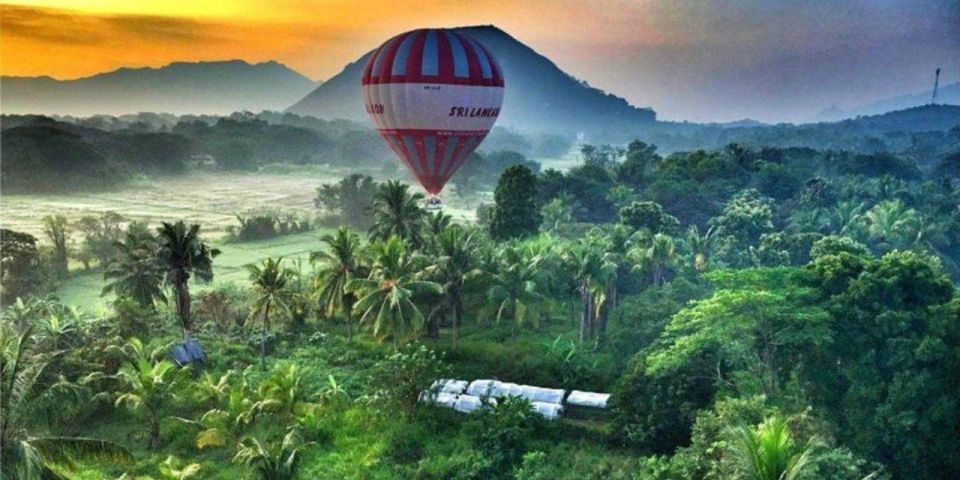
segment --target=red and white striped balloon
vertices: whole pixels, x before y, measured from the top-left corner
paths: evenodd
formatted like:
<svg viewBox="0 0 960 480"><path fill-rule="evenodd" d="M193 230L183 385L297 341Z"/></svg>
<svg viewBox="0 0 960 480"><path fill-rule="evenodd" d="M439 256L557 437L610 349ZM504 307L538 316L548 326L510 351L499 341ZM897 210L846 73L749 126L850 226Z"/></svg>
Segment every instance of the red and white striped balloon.
<svg viewBox="0 0 960 480"><path fill-rule="evenodd" d="M426 190L435 196L486 136L499 115L504 93L504 82L501 68L489 51L469 36L449 29L420 29L398 35L381 45L370 57L365 67L361 82L366 110L384 139Z"/></svg>

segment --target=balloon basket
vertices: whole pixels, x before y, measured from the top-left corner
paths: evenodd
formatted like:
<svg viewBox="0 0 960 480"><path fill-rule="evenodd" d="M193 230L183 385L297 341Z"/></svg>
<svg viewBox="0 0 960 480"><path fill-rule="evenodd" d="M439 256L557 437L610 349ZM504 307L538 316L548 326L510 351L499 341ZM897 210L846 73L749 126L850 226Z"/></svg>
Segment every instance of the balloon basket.
<svg viewBox="0 0 960 480"><path fill-rule="evenodd" d="M424 207L427 210L433 211L442 209L443 204L442 200L436 196L431 196L426 199Z"/></svg>

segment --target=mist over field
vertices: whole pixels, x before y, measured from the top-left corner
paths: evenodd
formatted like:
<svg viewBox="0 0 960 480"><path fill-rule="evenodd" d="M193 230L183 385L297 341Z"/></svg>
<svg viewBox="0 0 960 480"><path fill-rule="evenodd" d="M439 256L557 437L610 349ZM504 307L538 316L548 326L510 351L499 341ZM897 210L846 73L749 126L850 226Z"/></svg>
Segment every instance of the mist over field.
<svg viewBox="0 0 960 480"><path fill-rule="evenodd" d="M265 10L261 2L16 2L2 5L3 76L0 80L0 310L0 479L720 479L960 479L960 146L960 11L953 2L539 2L340 2L328 5L284 0Z"/></svg>

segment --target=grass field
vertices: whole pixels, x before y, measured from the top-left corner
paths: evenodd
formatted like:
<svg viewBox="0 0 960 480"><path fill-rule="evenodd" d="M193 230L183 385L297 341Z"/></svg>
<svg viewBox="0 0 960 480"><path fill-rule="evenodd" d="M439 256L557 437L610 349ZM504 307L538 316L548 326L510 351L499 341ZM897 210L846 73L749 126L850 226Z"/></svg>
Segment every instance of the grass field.
<svg viewBox="0 0 960 480"><path fill-rule="evenodd" d="M255 211L274 210L311 216L316 213L313 203L316 189L321 184L335 182L352 172L336 169L311 166L285 166L258 172L230 172L194 171L182 176L157 178L139 177L122 188L113 191L51 195L3 195L0 199L0 223L5 228L30 233L45 243L41 220L48 215L63 215L72 223L87 215L96 216L108 211L117 212L129 221L142 221L156 227L161 221L183 220L202 225L202 236L224 252L215 261L215 284L247 282L247 274L243 267L269 256L283 256L292 260L299 258L306 264L307 253L319 247L320 230L258 242L223 244L229 226L237 224L236 215ZM73 276L62 283L55 293L67 304L79 306L89 313L93 313L110 301L99 296L103 283L100 272L84 273L72 262ZM493 201L489 191L468 202L463 201L447 190L444 195L444 211L459 221L473 221L478 203ZM573 156L541 162L544 168L568 169L575 160ZM419 186L414 185L413 191L420 191ZM75 234L74 245L80 240Z"/></svg>
<svg viewBox="0 0 960 480"><path fill-rule="evenodd" d="M105 192L52 195L3 195L0 199L0 223L6 228L29 233L43 241L42 218L47 215L62 214L72 222L86 215L98 215L107 211L117 212L129 220L144 221L152 225L165 221L181 219L202 225L205 238L213 240L223 237L228 226L237 224L236 214L254 211L274 209L311 215L316 212L313 205L316 188L323 183L334 183L351 172L316 167L281 173L196 171L187 175L157 179L139 178L124 188ZM445 212L459 219L472 219L477 203L464 204L452 194L444 194Z"/></svg>
<svg viewBox="0 0 960 480"><path fill-rule="evenodd" d="M47 215L64 215L71 223L86 215L97 215L109 211L117 212L129 220L143 221L155 226L162 221L182 220L202 225L202 236L223 251L215 261L215 285L232 282L247 283L247 273L243 267L267 257L282 256L291 260L301 259L306 267L308 252L320 248L319 236L326 232L322 229L300 234L284 236L260 242L223 243L228 226L237 224L236 214L260 210L278 210L312 216L316 213L313 203L316 188L323 183L334 183L350 172L312 167L289 171L265 173L223 172L199 171L182 176L157 179L138 178L122 189L104 192L55 195L5 195L0 198L0 223L6 228L29 233L46 243L42 228L42 218ZM111 300L100 297L103 281L100 271L85 273L72 261L73 276L63 282L55 293L67 304L79 306L89 313L94 313ZM445 212L460 220L473 220L476 204L463 204L450 193L446 198ZM197 285L195 289L201 290L208 287ZM75 234L74 245L80 240Z"/></svg>
<svg viewBox="0 0 960 480"><path fill-rule="evenodd" d="M214 281L209 284L191 283L191 291L198 292L221 285L232 283L239 285L249 284L248 273L244 267L268 257L283 257L289 266L293 266L293 262L300 260L305 271L309 269L309 253L320 248L320 236L332 229L318 229L313 231L292 235L283 236L268 240L255 242L215 244L222 252L214 261ZM104 282L100 270L87 273L74 271L74 275L62 283L55 293L66 304L80 307L87 313L96 314L108 306L113 296L101 297L100 295Z"/></svg>
<svg viewBox="0 0 960 480"><path fill-rule="evenodd" d="M342 172L316 169L292 174L277 174L199 171L186 175L156 179L138 178L122 189L104 192L57 195L4 195L0 201L2 208L0 218L5 228L27 232L42 239L42 219L45 215L62 214L71 222L85 215L96 215L108 211L115 211L130 220L144 221L156 226L159 222L180 219L201 224L206 238L217 239L226 234L226 227L236 223L235 214L264 209L280 209L291 212L312 213L315 190L320 184L334 182L343 176Z"/></svg>

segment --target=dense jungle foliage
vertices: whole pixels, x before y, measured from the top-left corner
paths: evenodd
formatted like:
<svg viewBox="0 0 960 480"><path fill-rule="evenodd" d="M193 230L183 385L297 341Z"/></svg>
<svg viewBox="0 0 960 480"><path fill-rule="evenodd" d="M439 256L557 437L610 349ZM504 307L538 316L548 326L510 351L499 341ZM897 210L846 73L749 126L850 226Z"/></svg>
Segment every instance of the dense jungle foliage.
<svg viewBox="0 0 960 480"><path fill-rule="evenodd" d="M520 153L497 153L492 201L479 209L474 224L422 209L422 196L403 183L356 175L317 189L317 215L340 228L320 230L309 264L274 256L248 266L249 282L197 289L212 278L218 255L231 247L204 241L202 227L178 220L152 227L105 216L75 225L55 216L45 219L45 239L4 229L2 350L3 478L260 478L771 479L960 478L960 295L955 284L960 274L960 129L953 128L932 149L892 152L730 146L660 155L651 144L580 146L578 165L568 170L539 169ZM611 392L611 407L596 416L545 421L522 399L507 400L468 415L418 401L436 378L490 378L545 387ZM96 260L114 304L104 312L84 312L45 294L79 256ZM205 351L206 362L181 368L169 353L184 338L196 339ZM211 135L222 127L177 123L172 134Z"/></svg>

